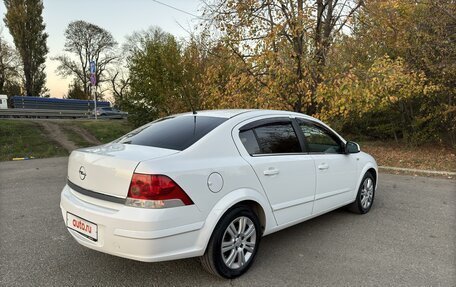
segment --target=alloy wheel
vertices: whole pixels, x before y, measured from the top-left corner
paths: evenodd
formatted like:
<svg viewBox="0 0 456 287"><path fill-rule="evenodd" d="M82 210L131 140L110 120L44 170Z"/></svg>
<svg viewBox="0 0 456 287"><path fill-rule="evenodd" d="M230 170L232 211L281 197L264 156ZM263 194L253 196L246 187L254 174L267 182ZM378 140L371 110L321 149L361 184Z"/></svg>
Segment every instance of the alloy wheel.
<svg viewBox="0 0 456 287"><path fill-rule="evenodd" d="M241 216L236 218L229 224L224 233L222 238L221 249L222 257L225 265L231 269L238 269L245 265L251 258L254 253L256 246L256 239L257 233L254 224L251 219L245 216Z"/></svg>
<svg viewBox="0 0 456 287"><path fill-rule="evenodd" d="M373 201L374 187L373 181L370 177L364 179L361 192L361 205L363 209L365 209L369 208Z"/></svg>

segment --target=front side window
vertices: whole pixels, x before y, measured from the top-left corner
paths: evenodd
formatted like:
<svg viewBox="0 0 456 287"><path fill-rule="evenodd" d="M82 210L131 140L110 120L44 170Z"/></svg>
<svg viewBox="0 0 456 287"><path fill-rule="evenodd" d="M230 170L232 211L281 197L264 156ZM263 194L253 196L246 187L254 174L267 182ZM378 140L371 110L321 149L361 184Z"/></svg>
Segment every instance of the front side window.
<svg viewBox="0 0 456 287"><path fill-rule="evenodd" d="M251 155L256 154L270 154L293 153L302 152L299 141L291 123L292 122L278 122L276 123L271 123L252 128L248 130L240 132L240 139L246 149Z"/></svg>
<svg viewBox="0 0 456 287"><path fill-rule="evenodd" d="M303 121L299 121L299 125L303 133L308 146L309 152L324 153L342 153L341 142L337 138L328 131L314 124Z"/></svg>

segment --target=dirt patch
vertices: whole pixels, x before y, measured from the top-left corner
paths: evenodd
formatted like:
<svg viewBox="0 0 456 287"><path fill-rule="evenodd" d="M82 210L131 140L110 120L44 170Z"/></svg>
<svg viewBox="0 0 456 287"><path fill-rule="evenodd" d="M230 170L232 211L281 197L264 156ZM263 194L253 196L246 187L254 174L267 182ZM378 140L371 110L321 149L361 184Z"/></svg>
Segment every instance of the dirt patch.
<svg viewBox="0 0 456 287"><path fill-rule="evenodd" d="M43 127L47 135L51 140L55 141L59 144L69 152L70 152L75 149L79 148L76 144L67 138L67 137L61 129L58 124L53 123L46 121L37 121L37 123Z"/></svg>
<svg viewBox="0 0 456 287"><path fill-rule="evenodd" d="M404 143L398 143L390 141L367 142L361 143L361 150L365 151L373 156L377 161L380 166L386 166L404 168L408 168L426 170L456 172L456 149L435 144L433 145L425 145L417 147L408 146Z"/></svg>
<svg viewBox="0 0 456 287"><path fill-rule="evenodd" d="M72 130L81 136L83 139L91 144L95 145L99 145L103 143L96 138L96 137L91 134L86 130L85 129L78 126L68 126L68 128Z"/></svg>

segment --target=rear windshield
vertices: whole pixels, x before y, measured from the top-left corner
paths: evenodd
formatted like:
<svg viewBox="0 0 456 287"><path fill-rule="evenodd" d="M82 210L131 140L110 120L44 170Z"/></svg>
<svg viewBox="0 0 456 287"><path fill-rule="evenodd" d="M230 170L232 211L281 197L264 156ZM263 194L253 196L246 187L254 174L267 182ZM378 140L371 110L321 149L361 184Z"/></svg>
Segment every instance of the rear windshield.
<svg viewBox="0 0 456 287"><path fill-rule="evenodd" d="M212 130L218 126L226 120L226 118L199 116L180 116L178 117L171 117L158 120L139 128L120 138L116 142L127 144L131 144L163 148L183 151L184 150L199 140Z"/></svg>

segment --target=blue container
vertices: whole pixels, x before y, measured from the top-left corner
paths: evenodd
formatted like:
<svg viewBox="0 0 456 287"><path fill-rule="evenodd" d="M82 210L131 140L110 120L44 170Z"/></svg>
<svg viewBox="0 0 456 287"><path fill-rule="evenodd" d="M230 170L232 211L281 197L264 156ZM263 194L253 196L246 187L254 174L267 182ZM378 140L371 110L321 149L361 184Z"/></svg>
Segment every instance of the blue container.
<svg viewBox="0 0 456 287"><path fill-rule="evenodd" d="M85 110L85 111L94 109L94 101L89 100L69 99L50 98L38 97L26 96L28 97L20 96L12 96L11 99L12 108L17 109L43 109L66 110ZM97 101L97 107L110 107L110 103L106 101Z"/></svg>

